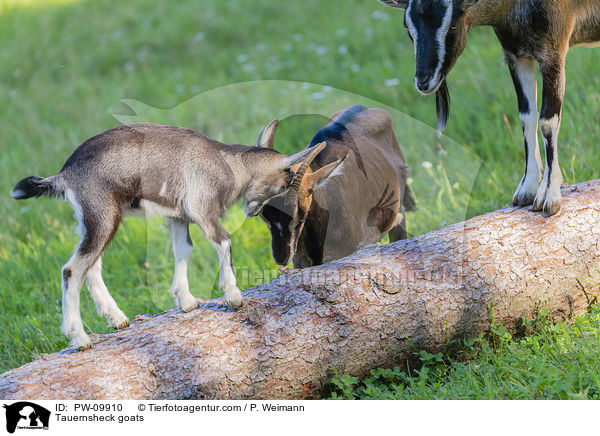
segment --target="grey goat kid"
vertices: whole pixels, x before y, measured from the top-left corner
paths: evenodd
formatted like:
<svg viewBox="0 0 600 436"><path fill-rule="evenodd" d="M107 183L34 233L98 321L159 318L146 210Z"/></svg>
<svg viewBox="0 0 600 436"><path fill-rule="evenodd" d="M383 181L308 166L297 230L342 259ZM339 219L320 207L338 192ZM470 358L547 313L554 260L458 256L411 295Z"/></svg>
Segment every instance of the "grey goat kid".
<svg viewBox="0 0 600 436"><path fill-rule="evenodd" d="M392 241L406 238L405 211L415 209L416 205L406 182L408 174L403 155L393 130L391 119L386 110L355 105L332 116L330 123L316 133L307 149L313 148L325 140L328 146L312 160L305 161L296 171L296 177L289 191L270 200L262 209L260 216L267 224L271 232L272 256L279 265L286 265L292 260L297 269L327 262L349 255L363 246L377 242L388 232Z"/></svg>
<svg viewBox="0 0 600 436"><path fill-rule="evenodd" d="M240 198L244 199L244 211L247 216L256 216L268 200L290 188L295 176L291 167L315 156L326 144L288 156L280 154L272 149L223 144L190 129L152 124L132 124L113 128L87 140L77 148L57 175L47 178L29 177L18 182L11 194L16 199L47 196L66 200L72 205L79 223L82 237L72 257L62 269L62 331L71 338L73 346L81 350L91 347L90 339L84 331L80 311L80 290L84 279L100 314L106 317L111 327L124 328L130 322L110 295L101 277L101 260L104 250L115 234L123 216L130 214L152 214L167 217L176 260L172 291L178 308L186 312L197 308L197 302L188 289L187 267L192 248L189 232L189 222L197 223L218 252L220 269L219 286L224 290L226 303L237 308L244 303L232 269L231 238L219 221L229 206ZM273 141L268 136L272 129L267 129L265 141Z"/></svg>

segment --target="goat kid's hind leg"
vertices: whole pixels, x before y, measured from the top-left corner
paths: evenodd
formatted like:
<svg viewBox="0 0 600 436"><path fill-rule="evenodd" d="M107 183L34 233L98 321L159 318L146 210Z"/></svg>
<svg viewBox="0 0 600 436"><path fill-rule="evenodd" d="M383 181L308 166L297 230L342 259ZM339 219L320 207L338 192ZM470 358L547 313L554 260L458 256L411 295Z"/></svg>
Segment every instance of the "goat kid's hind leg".
<svg viewBox="0 0 600 436"><path fill-rule="evenodd" d="M188 274L188 265L193 246L192 242L189 235L189 223L182 221L170 219L167 222L170 232L172 240L173 251L175 259L175 266L173 284L170 292L175 297L177 307L184 312L188 312L198 307L198 302L189 291Z"/></svg>
<svg viewBox="0 0 600 436"><path fill-rule="evenodd" d="M80 291L84 279L86 267L86 262L88 267L92 262L86 261L85 257L81 255L78 248L67 264L65 264L62 270L62 309L63 319L61 329L63 333L71 339L71 344L79 350L84 350L91 347L91 342L84 330L80 312Z"/></svg>
<svg viewBox="0 0 600 436"><path fill-rule="evenodd" d="M520 119L524 138L525 162L525 169L524 174L513 196L513 205L523 207L533 203L542 175L542 164L539 149L537 131L538 114L537 109L537 88L535 72L535 60L531 58L519 58L507 52L505 56L517 95Z"/></svg>
<svg viewBox="0 0 600 436"><path fill-rule="evenodd" d="M197 221L198 225L202 228L206 238L210 241L217 251L219 259L219 287L225 292L225 300L227 304L233 307L241 307L243 304L243 299L240 291L237 285L232 263L231 248L231 240L230 236L217 219L209 219L205 221L201 220Z"/></svg>
<svg viewBox="0 0 600 436"><path fill-rule="evenodd" d="M113 236L118 224L116 220L112 223L97 223L94 216L86 216L84 212L83 225L83 237L74 254L67 264L62 268L62 304L63 318L62 329L63 333L71 338L72 345L79 350L84 350L91 347L91 342L83 327L80 310L80 292L83 282L89 271L99 259L105 247Z"/></svg>
<svg viewBox="0 0 600 436"><path fill-rule="evenodd" d="M558 212L560 208L561 196L560 187L562 183L562 177L557 150L563 100L565 89L565 62L564 55L540 64L543 81L543 97L540 121L540 128L544 141L546 157L546 164L543 178L536 195L533 207L533 211L543 211L544 215L550 216Z"/></svg>
<svg viewBox="0 0 600 436"><path fill-rule="evenodd" d="M129 324L129 320L125 314L120 309L108 291L101 274L102 268L102 257L100 256L87 273L86 284L96 306L98 314L104 317L108 320L110 326L116 329L126 328Z"/></svg>

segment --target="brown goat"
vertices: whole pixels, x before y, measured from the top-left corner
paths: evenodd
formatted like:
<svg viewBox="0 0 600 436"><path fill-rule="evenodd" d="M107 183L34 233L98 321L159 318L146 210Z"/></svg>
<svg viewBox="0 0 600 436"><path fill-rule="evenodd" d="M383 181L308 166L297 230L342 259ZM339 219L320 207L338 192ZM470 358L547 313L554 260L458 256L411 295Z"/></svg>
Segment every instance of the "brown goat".
<svg viewBox="0 0 600 436"><path fill-rule="evenodd" d="M391 240L406 238L405 221L405 210L414 210L415 203L406 184L407 170L402 152L395 136L389 114L383 109L369 109L357 105L334 114L329 124L317 132L307 149L325 141L328 146L311 161L301 164L291 189L284 195L277 196L268 202L260 212L260 216L267 224L271 232L273 257L278 264L287 265L292 258L295 268L321 264L350 254L365 245L375 243L389 231Z"/></svg>

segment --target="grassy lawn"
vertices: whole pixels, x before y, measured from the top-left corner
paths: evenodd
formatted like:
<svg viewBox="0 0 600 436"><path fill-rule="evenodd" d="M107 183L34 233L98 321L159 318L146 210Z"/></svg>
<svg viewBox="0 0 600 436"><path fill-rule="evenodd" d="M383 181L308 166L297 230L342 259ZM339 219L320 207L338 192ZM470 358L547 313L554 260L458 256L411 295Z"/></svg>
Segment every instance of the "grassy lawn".
<svg viewBox="0 0 600 436"><path fill-rule="evenodd" d="M280 151L291 152L305 146L328 115L355 102L389 109L412 174L412 186L419 202L419 211L408 216L409 233L416 234L508 205L522 173L523 162L520 127L511 81L499 46L490 29L473 29L468 46L449 79L453 110L445 137L438 143L435 134L435 101L418 95L413 86L414 56L399 13L372 0L306 0L302 2L191 0L172 2L88 0L0 0L0 95L3 103L0 107L0 193L3 223L0 233L0 372L29 362L40 353L57 351L68 344L60 329L60 271L77 242L72 209L65 203L47 199L16 202L6 195L20 178L34 174L46 176L56 173L73 150L86 139L121 122L148 121L191 127L225 142L253 144L258 130L276 116L283 119L275 144ZM130 219L125 220L104 258L104 278L115 299L128 316L164 311L174 305L169 293L173 264L170 241L160 219ZM600 76L588 74L599 64L600 50L576 48L568 56L567 87L560 146L565 181L571 183L596 178L600 159L594 152L600 136ZM224 219L233 237L233 256L242 289L274 276L267 228L258 218L245 220L239 204ZM221 296L215 282L218 274L217 255L198 229L193 227L194 250L189 270L195 297ZM98 317L87 291L82 291L82 316L89 332L109 332L104 319ZM264 271L263 275L246 274L250 270Z"/></svg>
<svg viewBox="0 0 600 436"><path fill-rule="evenodd" d="M502 326L492 325L490 335L482 334L464 344L464 348L458 356L451 359L443 353L432 354L422 351L417 353L421 366L416 369L404 371L397 367L393 369L373 369L370 376L363 380L347 375L339 375L332 380L333 390L330 399L420 399L424 400L441 399L451 400L464 399L551 399L555 400L578 399L600 399L600 307L594 306L587 314L575 318L571 324L549 322L547 312L541 311L535 320L526 322L528 336L516 340Z"/></svg>

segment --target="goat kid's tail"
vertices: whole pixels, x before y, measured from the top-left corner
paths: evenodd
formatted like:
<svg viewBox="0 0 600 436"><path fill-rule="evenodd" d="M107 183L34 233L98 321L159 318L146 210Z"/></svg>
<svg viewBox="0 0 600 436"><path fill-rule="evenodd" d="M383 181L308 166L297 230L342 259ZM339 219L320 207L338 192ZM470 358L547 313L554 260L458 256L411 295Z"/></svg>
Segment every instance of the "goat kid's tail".
<svg viewBox="0 0 600 436"><path fill-rule="evenodd" d="M64 189L61 176L57 175L48 178L44 178L37 176L32 176L25 178L18 182L10 194L14 198L18 200L26 199L34 197L40 197L45 196L55 198L64 198Z"/></svg>

